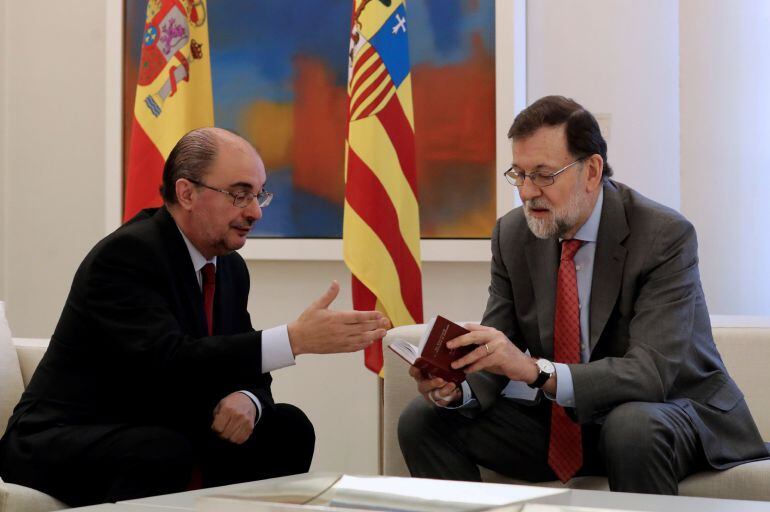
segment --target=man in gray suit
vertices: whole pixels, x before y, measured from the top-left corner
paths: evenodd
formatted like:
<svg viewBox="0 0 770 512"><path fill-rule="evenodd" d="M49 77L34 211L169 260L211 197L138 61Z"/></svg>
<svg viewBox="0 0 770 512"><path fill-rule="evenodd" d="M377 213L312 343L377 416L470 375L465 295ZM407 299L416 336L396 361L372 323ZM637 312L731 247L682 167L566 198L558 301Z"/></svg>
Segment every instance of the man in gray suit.
<svg viewBox="0 0 770 512"><path fill-rule="evenodd" d="M523 205L499 219L492 236L491 285L482 325L469 325L470 333L452 341L447 346L476 345L471 353L452 364L467 371L467 381L459 387L410 369L422 394L401 415L398 438L412 476L479 481L478 464L512 477L530 481L567 480L576 475L607 475L611 490L676 495L680 479L702 468L722 469L769 456L741 393L728 374L712 338L709 317L699 277L696 235L692 225L681 215L610 179L613 171L607 163L606 145L594 116L571 99L551 95L537 101L517 116L508 134L513 146L513 164L505 176L517 188Z"/></svg>

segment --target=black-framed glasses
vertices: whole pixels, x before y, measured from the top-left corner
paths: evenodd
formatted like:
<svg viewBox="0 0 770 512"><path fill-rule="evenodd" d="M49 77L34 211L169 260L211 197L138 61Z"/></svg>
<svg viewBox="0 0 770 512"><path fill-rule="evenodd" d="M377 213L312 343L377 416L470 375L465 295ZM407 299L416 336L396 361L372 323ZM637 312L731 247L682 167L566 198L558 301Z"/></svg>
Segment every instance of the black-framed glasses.
<svg viewBox="0 0 770 512"><path fill-rule="evenodd" d="M528 174L512 165L503 173L507 181L512 185L518 187L523 187L526 178L530 179L532 183L538 187L546 187L552 185L558 175L569 169L586 158L591 155L587 155L579 158L568 164L562 168L552 173L543 173L535 171Z"/></svg>
<svg viewBox="0 0 770 512"><path fill-rule="evenodd" d="M233 205L240 208L246 208L256 198L258 205L262 208L267 207L272 201L274 194L264 189L264 188L256 194L249 192L242 191L236 192L230 192L230 191L213 187L194 179L186 178L189 181L199 186L228 195L233 199Z"/></svg>

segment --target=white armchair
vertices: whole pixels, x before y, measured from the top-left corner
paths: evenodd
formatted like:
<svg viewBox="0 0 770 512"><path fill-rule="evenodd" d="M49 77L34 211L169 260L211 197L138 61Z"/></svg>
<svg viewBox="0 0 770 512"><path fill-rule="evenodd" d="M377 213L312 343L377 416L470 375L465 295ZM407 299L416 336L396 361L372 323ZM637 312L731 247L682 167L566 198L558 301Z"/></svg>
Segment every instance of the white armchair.
<svg viewBox="0 0 770 512"><path fill-rule="evenodd" d="M4 432L9 418L13 409L34 372L48 345L49 340L45 339L15 338L10 338L0 333L0 437ZM4 482L0 478L0 512L46 512L68 508L65 504L46 494L30 488L14 484Z"/></svg>

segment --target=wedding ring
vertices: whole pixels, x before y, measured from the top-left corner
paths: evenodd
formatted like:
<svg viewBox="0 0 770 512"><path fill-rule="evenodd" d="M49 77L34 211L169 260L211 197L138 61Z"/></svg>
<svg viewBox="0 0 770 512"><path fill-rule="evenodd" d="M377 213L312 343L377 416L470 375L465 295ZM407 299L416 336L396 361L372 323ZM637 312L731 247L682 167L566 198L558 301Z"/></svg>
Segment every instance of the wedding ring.
<svg viewBox="0 0 770 512"><path fill-rule="evenodd" d="M489 350L488 344L485 344L483 345L486 350L488 356L491 353L490 348Z"/></svg>

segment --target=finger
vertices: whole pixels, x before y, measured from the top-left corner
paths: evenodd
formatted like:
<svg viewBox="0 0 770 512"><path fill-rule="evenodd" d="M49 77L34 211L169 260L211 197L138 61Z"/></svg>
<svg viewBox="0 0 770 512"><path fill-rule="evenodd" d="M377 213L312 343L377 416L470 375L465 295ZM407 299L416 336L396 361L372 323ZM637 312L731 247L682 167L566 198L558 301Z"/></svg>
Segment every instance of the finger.
<svg viewBox="0 0 770 512"><path fill-rule="evenodd" d="M452 348L463 347L467 345L479 345L478 341L487 337L485 332L481 331L472 331L467 334L464 334L448 341L446 344L447 348Z"/></svg>
<svg viewBox="0 0 770 512"><path fill-rule="evenodd" d="M376 311L341 311L335 312L336 320L342 323L350 325L354 325L367 322L378 322L385 317L381 312L374 310Z"/></svg>
<svg viewBox="0 0 770 512"><path fill-rule="evenodd" d="M446 346L451 349L469 345L481 345L492 340L493 334L490 330L479 330L477 331L473 331L453 339L447 342Z"/></svg>
<svg viewBox="0 0 770 512"><path fill-rule="evenodd" d="M482 345L464 356L452 362L450 366L454 369L458 369L463 368L476 362L488 356L487 349Z"/></svg>
<svg viewBox="0 0 770 512"><path fill-rule="evenodd" d="M324 309L328 308L338 295L339 291L339 284L335 279L330 285L323 295L317 299L310 305L310 309Z"/></svg>
<svg viewBox="0 0 770 512"><path fill-rule="evenodd" d="M221 436L225 431L230 421L230 416L220 413L215 416L215 417L211 427L213 431L214 431Z"/></svg>
<svg viewBox="0 0 770 512"><path fill-rule="evenodd" d="M420 369L414 366L410 366L408 371L410 376L419 382L424 381L425 379L424 375Z"/></svg>
<svg viewBox="0 0 770 512"><path fill-rule="evenodd" d="M494 330L496 330L494 328L475 323L467 323L463 325L467 330L472 331Z"/></svg>

